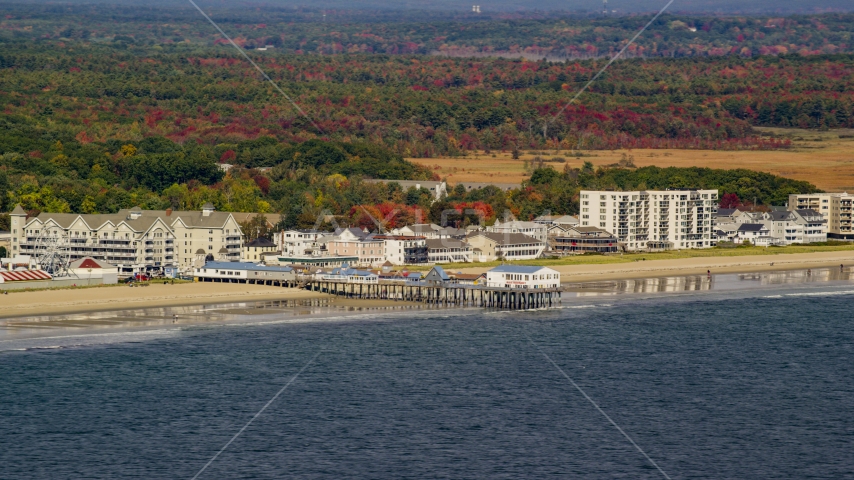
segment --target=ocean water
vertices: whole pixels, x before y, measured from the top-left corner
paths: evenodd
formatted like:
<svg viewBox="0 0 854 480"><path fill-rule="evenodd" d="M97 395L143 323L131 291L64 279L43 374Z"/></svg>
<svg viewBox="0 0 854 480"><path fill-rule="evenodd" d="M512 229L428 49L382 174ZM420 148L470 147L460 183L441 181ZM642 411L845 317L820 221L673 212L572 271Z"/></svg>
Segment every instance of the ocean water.
<svg viewBox="0 0 854 480"><path fill-rule="evenodd" d="M412 312L312 322L189 327L52 340L54 348L7 349L0 354L0 479L61 478L192 478L304 367L303 371L198 477L215 479L316 478L461 478L465 479L538 478L665 478L571 383L577 384L672 479L854 479L854 288L850 285L818 285L696 295L577 299L559 310L504 313L473 310ZM544 352L567 374L572 383L545 357Z"/></svg>

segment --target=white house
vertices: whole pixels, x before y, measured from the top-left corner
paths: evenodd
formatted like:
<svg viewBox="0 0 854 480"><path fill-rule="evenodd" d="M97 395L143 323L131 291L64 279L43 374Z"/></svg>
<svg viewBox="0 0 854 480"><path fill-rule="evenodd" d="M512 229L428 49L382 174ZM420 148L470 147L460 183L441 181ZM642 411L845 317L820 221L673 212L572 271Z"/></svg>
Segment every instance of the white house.
<svg viewBox="0 0 854 480"><path fill-rule="evenodd" d="M501 223L498 219L495 223L492 227L487 227L487 231L498 233L520 233L536 239L544 243L547 241L549 226L542 223L518 221L514 220Z"/></svg>
<svg viewBox="0 0 854 480"><path fill-rule="evenodd" d="M468 263L473 261L473 247L464 241L448 238L441 238L439 239L432 239L426 240L426 244L428 257L428 263Z"/></svg>
<svg viewBox="0 0 854 480"><path fill-rule="evenodd" d="M426 239L422 236L384 235L375 235L374 239L384 241L385 260L393 265L400 265L423 264L428 262Z"/></svg>
<svg viewBox="0 0 854 480"><path fill-rule="evenodd" d="M280 231L273 235L273 239L276 244L283 255L298 256L303 256L321 249L331 234L332 233L313 229L307 229L301 230L297 229Z"/></svg>
<svg viewBox="0 0 854 480"><path fill-rule="evenodd" d="M465 239L473 248L473 260L479 262L493 261L499 258L509 260L525 260L538 258L545 249L547 243L524 234L517 233L474 232Z"/></svg>
<svg viewBox="0 0 854 480"><path fill-rule="evenodd" d="M766 246L779 244L783 243L770 235L770 230L766 225L759 223L744 223L739 226L735 236L732 241L737 244L742 244L748 241L753 245L758 246Z"/></svg>
<svg viewBox="0 0 854 480"><path fill-rule="evenodd" d="M826 242L828 237L828 222L821 213L811 209L798 209L792 211L800 224L803 225L804 233L804 243L817 243Z"/></svg>
<svg viewBox="0 0 854 480"><path fill-rule="evenodd" d="M560 273L553 269L547 267L527 266L503 265L489 270L486 275L486 280L487 286L493 287L527 289L535 289L560 288Z"/></svg>

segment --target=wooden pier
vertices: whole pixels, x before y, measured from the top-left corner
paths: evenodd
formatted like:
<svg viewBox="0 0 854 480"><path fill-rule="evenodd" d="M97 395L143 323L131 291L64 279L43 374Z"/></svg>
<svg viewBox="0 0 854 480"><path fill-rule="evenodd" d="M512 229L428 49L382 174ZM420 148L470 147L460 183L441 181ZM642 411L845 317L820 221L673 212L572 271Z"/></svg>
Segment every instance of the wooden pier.
<svg viewBox="0 0 854 480"><path fill-rule="evenodd" d="M518 310L553 307L561 304L561 289L520 289L493 287L477 285L444 284L434 285L420 283L411 285L403 283L356 283L312 280L304 283L304 288L311 291L352 298L365 299L379 299L416 302L445 306L468 306Z"/></svg>

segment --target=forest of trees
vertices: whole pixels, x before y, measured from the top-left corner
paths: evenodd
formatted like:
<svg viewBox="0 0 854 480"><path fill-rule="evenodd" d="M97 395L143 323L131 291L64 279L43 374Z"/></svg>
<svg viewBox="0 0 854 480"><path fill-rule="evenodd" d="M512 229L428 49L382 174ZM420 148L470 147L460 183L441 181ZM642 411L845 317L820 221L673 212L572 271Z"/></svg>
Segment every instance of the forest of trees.
<svg viewBox="0 0 854 480"><path fill-rule="evenodd" d="M544 213L577 213L577 192L583 188L714 188L765 204L781 203L789 193L813 191L814 186L756 172L691 169L573 168L536 170L526 186L508 193L489 188L472 192L454 191L444 203L432 205L429 192L360 181L365 178L438 179L432 171L403 160L407 157L461 156L473 150L553 150L581 156L584 150L630 148L787 149L788 141L755 133L753 125L813 128L854 127L854 55L792 53L754 57L739 51L718 57L689 51L684 58L632 58L614 63L572 106L560 109L605 64L602 58L563 62L484 58L448 58L404 52L344 51L330 56L309 48L300 52L266 37L279 48L250 54L307 113L311 121L300 115L229 46L181 13L176 24L167 21L173 10L143 9L137 18L119 6L87 11L87 17L67 6L13 6L0 25L0 212L20 203L30 212L113 212L125 207L196 209L209 200L220 210L286 213L287 225L312 226L320 214L344 215L349 222L362 224L377 216L402 222L417 219L437 221L447 209L474 210L491 220L507 211L523 219ZM689 33L726 37L734 24L754 41L764 40L756 33L794 35L806 42L812 34L823 36L822 46L849 33L837 27L854 23L843 14L783 18L668 19L647 40L662 32L661 48L690 45ZM453 43L467 35L491 44L519 34L531 39L562 21L583 35L612 27L602 41L616 47L641 18L624 17L582 22L568 17L560 20L525 19L449 20L429 27L456 32ZM307 19L316 12L297 11L288 29L305 29L302 35L320 42L330 29L358 28L364 38L386 31L417 39L419 30L404 34L405 22L322 25ZM262 33L268 28L242 22L256 13L231 11L226 27ZM492 24L493 37L475 31ZM284 21L283 12L273 13L267 21ZM223 163L235 166L226 175ZM55 13L70 8L66 18Z"/></svg>
<svg viewBox="0 0 854 480"><path fill-rule="evenodd" d="M312 54L368 53L375 54L446 54L450 55L503 54L556 59L585 59L612 55L649 20L650 15L623 15L604 18L597 14L562 12L495 12L478 15L464 12L380 11L277 7L271 3L254 9L222 3L204 8L239 45L249 48L270 45L285 53ZM750 56L792 53L807 55L854 52L851 28L854 13L779 16L689 15L667 13L658 19L627 53L628 57L648 57L721 56L731 54ZM5 19L0 19L0 35L45 43L79 40L95 43L112 42L123 49L138 46L159 46L166 49L188 44L208 46L222 41L215 30L188 4L141 5L136 3L131 6L98 4L8 4Z"/></svg>

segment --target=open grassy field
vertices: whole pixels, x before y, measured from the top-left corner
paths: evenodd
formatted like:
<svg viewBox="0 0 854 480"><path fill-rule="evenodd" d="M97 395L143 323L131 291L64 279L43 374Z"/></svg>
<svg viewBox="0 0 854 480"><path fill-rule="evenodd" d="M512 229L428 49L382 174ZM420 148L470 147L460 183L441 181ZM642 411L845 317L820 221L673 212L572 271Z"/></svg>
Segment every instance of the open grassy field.
<svg viewBox="0 0 854 480"><path fill-rule="evenodd" d="M525 170L526 162L538 156L548 160L563 156L566 162L547 162L559 171L567 163L572 167L580 167L585 160L597 166L615 164L625 157L632 158L635 166L684 167L694 166L725 169L744 168L771 173L799 180L809 181L821 189L828 191L854 191L854 129L845 129L825 131L773 128L756 128L763 133L792 139L793 145L791 149L772 151L721 151L699 150L638 150L584 151L584 156L580 157L569 151L548 151L526 152L517 160L512 160L510 152L475 153L465 158L408 159L414 162L432 167L451 184L462 182L520 183L529 177Z"/></svg>

